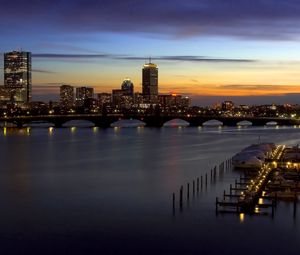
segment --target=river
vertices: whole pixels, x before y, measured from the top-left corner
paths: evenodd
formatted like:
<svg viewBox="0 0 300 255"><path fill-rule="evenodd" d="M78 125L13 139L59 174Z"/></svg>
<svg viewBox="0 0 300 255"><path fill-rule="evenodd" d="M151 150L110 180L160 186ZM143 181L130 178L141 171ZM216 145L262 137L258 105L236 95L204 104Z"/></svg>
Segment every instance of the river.
<svg viewBox="0 0 300 255"><path fill-rule="evenodd" d="M250 144L260 141L280 144L295 145L300 143L300 127L215 127L193 128L186 127L153 129L144 127L130 128L114 128L104 129L83 126L62 128L34 127L21 129L11 128L0 129L0 199L1 203L0 216L0 254L256 254L295 254L299 252L300 224L300 208L293 218L293 206L281 201L274 217L266 216L246 216L242 219L237 215L215 215L215 200L241 174L234 171L227 171L223 177L190 198L189 203L185 198L182 212L178 208L178 193L181 186L210 171L215 166ZM177 194L175 215L172 210L172 192Z"/></svg>

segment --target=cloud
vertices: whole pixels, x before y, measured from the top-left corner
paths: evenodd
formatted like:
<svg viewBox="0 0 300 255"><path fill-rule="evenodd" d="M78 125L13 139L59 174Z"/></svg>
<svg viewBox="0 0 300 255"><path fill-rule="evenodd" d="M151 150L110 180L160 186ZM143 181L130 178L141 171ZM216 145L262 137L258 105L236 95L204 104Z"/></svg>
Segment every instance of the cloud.
<svg viewBox="0 0 300 255"><path fill-rule="evenodd" d="M196 83L187 85L190 91L194 94L209 96L249 96L272 96L287 95L300 93L300 86L292 85L262 85L264 84L250 85L245 84L237 85L214 85L194 84Z"/></svg>
<svg viewBox="0 0 300 255"><path fill-rule="evenodd" d="M110 57L110 55L104 54L66 54L44 53L41 53L37 54L32 54L32 57L35 58L52 59L91 59L106 58Z"/></svg>
<svg viewBox="0 0 300 255"><path fill-rule="evenodd" d="M281 104L299 104L299 100L300 94L288 94L284 95L272 95L250 96L211 96L189 95L192 99L192 104L195 105L207 106L211 106L218 102L219 103L226 100L230 100L232 101L237 105L242 105L244 104L249 105L253 105L274 104L272 103Z"/></svg>
<svg viewBox="0 0 300 255"><path fill-rule="evenodd" d="M41 31L41 29L54 33L59 32L64 33L76 33L81 34L98 32L145 33L175 38L183 38L197 36L217 35L256 39L291 40L298 39L300 30L300 2L296 0L212 0L151 0L100 0L45 0L41 1L31 0L10 0L1 2L0 20L4 25L9 20L10 26L1 26L0 30L10 33L21 26Z"/></svg>
<svg viewBox="0 0 300 255"><path fill-rule="evenodd" d="M46 70L36 69L32 69L32 72L40 73L49 74L54 74L57 73L52 71Z"/></svg>
<svg viewBox="0 0 300 255"><path fill-rule="evenodd" d="M58 60L65 59L105 59L126 60L130 60L134 61L139 60L144 61L149 58L145 56L134 56L124 55L102 54L69 54L49 53L42 53L38 54L32 54L33 58L42 59L60 59ZM196 62L200 62L223 63L250 63L257 62L257 60L249 59L241 59L235 58L231 59L227 58L213 58L202 56L154 56L151 60L164 61L173 61Z"/></svg>

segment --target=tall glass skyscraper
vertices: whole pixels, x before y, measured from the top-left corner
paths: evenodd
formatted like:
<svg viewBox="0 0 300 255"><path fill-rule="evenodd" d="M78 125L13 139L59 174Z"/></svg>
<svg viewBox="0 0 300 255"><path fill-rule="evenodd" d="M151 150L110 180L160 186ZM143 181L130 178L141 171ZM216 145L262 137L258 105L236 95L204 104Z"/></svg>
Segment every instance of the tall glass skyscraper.
<svg viewBox="0 0 300 255"><path fill-rule="evenodd" d="M9 90L16 103L26 103L30 102L32 97L31 93L32 91L31 68L31 52L14 51L12 52L4 53L4 84L5 88Z"/></svg>
<svg viewBox="0 0 300 255"><path fill-rule="evenodd" d="M156 64L152 64L150 60L149 63L148 63L143 66L142 77L142 87L144 99L145 99L147 103L154 104L158 103L158 68Z"/></svg>

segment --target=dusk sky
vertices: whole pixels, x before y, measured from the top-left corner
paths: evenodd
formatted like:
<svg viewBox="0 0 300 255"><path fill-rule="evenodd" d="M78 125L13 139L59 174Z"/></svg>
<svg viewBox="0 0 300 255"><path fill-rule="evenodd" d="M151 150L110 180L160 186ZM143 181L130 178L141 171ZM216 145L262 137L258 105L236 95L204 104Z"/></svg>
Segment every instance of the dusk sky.
<svg viewBox="0 0 300 255"><path fill-rule="evenodd" d="M231 99L238 103L300 103L300 2L296 0L155 0L148 1L137 0L0 0L0 35L1 68L0 79L3 84L3 52L21 49L33 52L33 99L55 99L58 93L58 86L62 84L70 84L75 86L86 85L95 87L96 92L109 92L113 88L119 88L124 77L130 77L135 85L135 91L141 91L141 72L142 66L150 55L159 68L159 93L175 92L190 95L197 104L208 104L225 99Z"/></svg>

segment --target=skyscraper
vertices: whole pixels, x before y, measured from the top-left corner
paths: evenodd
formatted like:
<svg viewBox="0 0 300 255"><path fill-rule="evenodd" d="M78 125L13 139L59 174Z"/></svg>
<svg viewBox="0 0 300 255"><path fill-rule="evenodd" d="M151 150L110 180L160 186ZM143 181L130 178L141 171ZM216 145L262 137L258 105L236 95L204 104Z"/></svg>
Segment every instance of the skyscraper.
<svg viewBox="0 0 300 255"><path fill-rule="evenodd" d="M158 68L156 64L152 64L150 60L149 63L148 63L143 66L142 77L142 85L143 95L147 103L154 104L158 103Z"/></svg>
<svg viewBox="0 0 300 255"><path fill-rule="evenodd" d="M12 96L16 102L21 103L27 103L31 101L32 84L31 77L31 52L14 51L10 52L4 54L4 84L5 88L9 90Z"/></svg>
<svg viewBox="0 0 300 255"><path fill-rule="evenodd" d="M64 109L71 109L73 107L74 103L74 90L73 86L67 85L64 85L60 86L60 107Z"/></svg>

